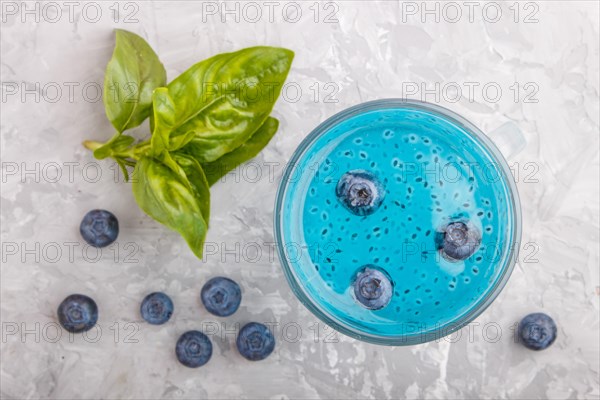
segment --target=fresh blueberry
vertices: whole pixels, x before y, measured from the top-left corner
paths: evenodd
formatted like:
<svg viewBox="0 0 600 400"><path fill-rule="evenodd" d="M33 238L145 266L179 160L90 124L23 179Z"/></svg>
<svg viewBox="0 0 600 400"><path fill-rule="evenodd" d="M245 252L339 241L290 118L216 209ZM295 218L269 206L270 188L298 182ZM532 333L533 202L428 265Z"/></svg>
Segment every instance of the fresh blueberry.
<svg viewBox="0 0 600 400"><path fill-rule="evenodd" d="M57 313L60 324L68 331L74 333L84 332L90 330L96 323L98 319L98 309L94 300L87 296L79 294L72 294L64 299L62 303L59 305Z"/></svg>
<svg viewBox="0 0 600 400"><path fill-rule="evenodd" d="M89 245L100 248L108 246L116 240L119 232L118 220L111 212L104 210L92 210L85 215L80 225L80 232L83 238Z"/></svg>
<svg viewBox="0 0 600 400"><path fill-rule="evenodd" d="M221 277L215 277L206 282L201 291L201 300L208 311L214 315L223 317L231 315L236 312L241 302L241 290L238 284L229 278Z"/></svg>
<svg viewBox="0 0 600 400"><path fill-rule="evenodd" d="M192 330L184 333L178 340L176 346L176 355L180 363L191 368L196 368L205 365L210 359L212 355L212 344L210 340L206 335L199 331Z"/></svg>
<svg viewBox="0 0 600 400"><path fill-rule="evenodd" d="M471 224L458 221L447 224L436 236L436 240L437 246L443 257L449 261L460 261L468 258L478 249L481 242L481 235L478 229Z"/></svg>
<svg viewBox="0 0 600 400"><path fill-rule="evenodd" d="M257 361L265 359L273 352L275 345L275 339L272 333L265 325L254 322L246 324L240 331L236 343L239 353L245 358L251 361Z"/></svg>
<svg viewBox="0 0 600 400"><path fill-rule="evenodd" d="M372 310L378 310L388 305L392 297L393 291L392 284L388 276L377 267L372 265L367 265L360 269L353 282L355 299L366 308Z"/></svg>
<svg viewBox="0 0 600 400"><path fill-rule="evenodd" d="M385 193L384 187L376 176L370 172L362 170L354 170L345 173L338 181L336 189L336 195L340 202L351 212L356 215L363 216L369 215L375 212L379 207L384 199Z"/></svg>
<svg viewBox="0 0 600 400"><path fill-rule="evenodd" d="M146 296L141 303L140 311L143 319L151 324L158 325L166 323L171 317L174 308L173 303L169 296L160 292L155 292Z"/></svg>
<svg viewBox="0 0 600 400"><path fill-rule="evenodd" d="M534 350L542 350L548 348L555 340L557 336L557 328L553 319L549 316L543 313L533 313L524 317L519 324L519 334L521 341L525 347Z"/></svg>

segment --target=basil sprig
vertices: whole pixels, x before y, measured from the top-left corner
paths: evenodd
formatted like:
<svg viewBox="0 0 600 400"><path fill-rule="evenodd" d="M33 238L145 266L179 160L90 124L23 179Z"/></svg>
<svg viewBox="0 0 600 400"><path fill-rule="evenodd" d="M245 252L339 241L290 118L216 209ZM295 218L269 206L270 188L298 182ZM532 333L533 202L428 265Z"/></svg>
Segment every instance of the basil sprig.
<svg viewBox="0 0 600 400"><path fill-rule="evenodd" d="M127 181L129 177L128 167L133 167L136 179L132 183L133 194L140 208L154 219L179 233L197 257L201 258L210 214L210 187L229 171L254 157L267 145L278 129L279 121L269 116L279 95L295 54L288 49L262 46L217 55L194 65L167 85L165 68L144 38L127 31L117 29L115 49L106 70L104 90L105 113L117 132L106 142L85 141L84 146L92 151L97 159L112 158L119 164ZM149 117L151 133L150 139L139 141L123 132L139 125Z"/></svg>

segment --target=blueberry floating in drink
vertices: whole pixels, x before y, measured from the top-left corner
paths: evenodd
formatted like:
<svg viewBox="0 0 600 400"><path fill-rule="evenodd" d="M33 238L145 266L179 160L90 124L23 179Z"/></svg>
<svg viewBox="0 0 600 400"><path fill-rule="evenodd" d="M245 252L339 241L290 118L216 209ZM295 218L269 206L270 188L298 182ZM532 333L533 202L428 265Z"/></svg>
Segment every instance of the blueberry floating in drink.
<svg viewBox="0 0 600 400"><path fill-rule="evenodd" d="M190 330L181 335L176 344L176 355L179 362L185 366L192 368L197 368L206 364L210 359L212 355L212 344L209 338L204 333L194 330Z"/></svg>
<svg viewBox="0 0 600 400"><path fill-rule="evenodd" d="M468 258L479 248L481 241L481 235L478 229L471 224L460 221L450 223L442 228L441 232L437 232L436 241L438 249L444 258L450 261L461 261Z"/></svg>
<svg viewBox="0 0 600 400"><path fill-rule="evenodd" d="M236 312L241 302L241 290L238 284L229 278L221 277L216 277L209 280L203 287L201 291L201 298L202 302L206 308L211 314L222 317L229 316Z"/></svg>
<svg viewBox="0 0 600 400"><path fill-rule="evenodd" d="M557 327L553 319L545 313L533 313L524 317L519 324L519 328L518 332L520 341L524 346L532 350L544 350L555 342L557 335Z"/></svg>
<svg viewBox="0 0 600 400"><path fill-rule="evenodd" d="M166 323L171 317L174 308L173 303L169 296L161 292L155 292L146 296L143 300L140 307L140 311L142 318L152 325L160 325Z"/></svg>
<svg viewBox="0 0 600 400"><path fill-rule="evenodd" d="M98 319L98 308L94 300L87 296L79 294L72 294L64 299L62 303L59 305L57 313L60 324L68 331L74 333L80 333L90 330L96 323Z"/></svg>
<svg viewBox="0 0 600 400"><path fill-rule="evenodd" d="M380 206L385 196L385 191L383 186L379 179L372 173L364 170L354 170L345 173L339 180L336 189L336 194L339 201L351 212L356 215L363 216L373 214Z"/></svg>
<svg viewBox="0 0 600 400"><path fill-rule="evenodd" d="M388 276L373 265L369 265L360 269L353 283L353 292L356 300L364 307L371 310L378 310L388 305L392 297L393 289L391 282Z"/></svg>
<svg viewBox="0 0 600 400"><path fill-rule="evenodd" d="M108 211L95 209L88 212L84 217L80 225L80 232L82 237L89 245L100 248L105 247L113 243L117 238L119 231L118 221L114 214Z"/></svg>
<svg viewBox="0 0 600 400"><path fill-rule="evenodd" d="M237 338L236 343L239 353L248 360L253 361L259 361L265 359L273 352L275 345L275 339L272 333L265 325L256 322L252 322L247 324L241 329Z"/></svg>

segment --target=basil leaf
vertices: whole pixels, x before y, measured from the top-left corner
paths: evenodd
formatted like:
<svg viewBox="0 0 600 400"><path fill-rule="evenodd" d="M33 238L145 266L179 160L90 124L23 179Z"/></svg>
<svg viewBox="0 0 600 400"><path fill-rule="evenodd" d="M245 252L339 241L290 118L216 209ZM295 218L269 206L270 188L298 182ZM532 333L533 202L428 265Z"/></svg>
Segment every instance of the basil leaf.
<svg viewBox="0 0 600 400"><path fill-rule="evenodd" d="M166 85L166 72L157 55L143 38L133 33L116 29L116 45L111 59L107 65L104 84L104 103L107 117L119 133L139 125L149 116L151 109L152 93L155 88Z"/></svg>
<svg viewBox="0 0 600 400"><path fill-rule="evenodd" d="M153 117L154 122L151 140L151 146L152 152L155 156L159 154L163 151L169 149L169 137L175 122L175 107L173 101L170 96L167 88L158 88L154 90L152 97Z"/></svg>
<svg viewBox="0 0 600 400"><path fill-rule="evenodd" d="M101 160L115 155L115 154L124 152L135 142L135 138L131 136L127 135L123 135L117 132L110 140L94 150L93 154L95 158Z"/></svg>
<svg viewBox="0 0 600 400"><path fill-rule="evenodd" d="M212 162L242 145L265 121L273 108L290 68L294 53L288 49L269 47L252 47L232 53L220 54L194 65L168 85L169 92L175 104L176 118L176 126L170 137L175 137L192 131L196 134L186 147L194 147L191 151L200 163Z"/></svg>
<svg viewBox="0 0 600 400"><path fill-rule="evenodd" d="M191 183L188 180L186 174L184 170L173 158L169 152L165 151L155 158L163 164L171 169L175 174L179 176L182 182L191 190L193 190Z"/></svg>
<svg viewBox="0 0 600 400"><path fill-rule="evenodd" d="M207 178L203 169L198 162L188 155L175 153L171 156L183 170L191 186L200 205L201 213L208 226L210 214L210 194L209 185Z"/></svg>
<svg viewBox="0 0 600 400"><path fill-rule="evenodd" d="M180 149L192 140L195 135L193 131L171 138L171 132L175 123L175 106L167 88L158 88L154 90L152 100L153 107L152 124L152 130L151 145L153 154L158 156L163 150L174 151Z"/></svg>
<svg viewBox="0 0 600 400"><path fill-rule="evenodd" d="M253 158L267 145L278 129L279 122L276 118L269 117L261 127L242 145L231 152L226 154L215 161L210 163L206 163L202 165L207 179L210 186L217 182L220 178L239 165Z"/></svg>
<svg viewBox="0 0 600 400"><path fill-rule="evenodd" d="M202 207L195 194L181 177L159 161L149 157L143 157L137 162L134 173L137 179L132 182L133 193L137 203L141 209L155 220L180 233L196 256L201 259L203 250L203 245L208 227L202 213Z"/></svg>
<svg viewBox="0 0 600 400"><path fill-rule="evenodd" d="M173 137L170 138L169 143L169 150L171 151L175 151L180 149L187 145L195 136L195 132L191 131L190 131L186 133L185 134Z"/></svg>

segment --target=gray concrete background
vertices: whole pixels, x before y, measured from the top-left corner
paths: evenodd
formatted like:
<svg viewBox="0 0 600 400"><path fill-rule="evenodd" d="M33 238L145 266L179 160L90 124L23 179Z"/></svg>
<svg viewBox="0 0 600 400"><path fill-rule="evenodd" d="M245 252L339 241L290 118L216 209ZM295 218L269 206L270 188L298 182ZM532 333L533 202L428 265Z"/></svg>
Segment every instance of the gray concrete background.
<svg viewBox="0 0 600 400"><path fill-rule="evenodd" d="M8 1L2 3L1 48L2 261L1 276L2 343L1 392L3 398L390 398L599 398L599 344L599 10L597 2L481 3L473 5L426 2L433 14L425 14L422 2L253 2L132 2L52 3L41 3L37 5ZM488 132L510 120L520 126L527 141L524 151L509 160L514 169L523 207L523 242L520 259L509 282L495 303L459 336L418 346L390 348L365 344L332 332L311 315L290 292L276 257L271 256L273 205L279 176L296 146L321 121L346 107L368 100L402 96L436 102L454 110ZM80 144L83 139L107 140L112 133L97 92L114 44L112 29L119 26L145 36L165 64L170 80L196 62L218 53L260 44L289 47L297 52L285 97L277 103L274 114L282 121L279 133L261 156L212 189L212 216L205 261L196 259L179 236L148 218L136 206L128 184L116 181L114 164L96 161ZM66 295L76 292L89 294L99 303L101 336L57 338L55 308ZM201 285L213 275L227 275L242 284L244 298L240 311L229 319L210 318L198 301ZM278 344L272 357L260 363L248 363L237 354L234 344L235 324L250 321L274 322ZM91 208L108 208L120 218L119 244L97 256L93 249L83 249L77 228L82 217ZM514 323L533 310L551 314L559 324L559 336L552 348L536 354L513 343ZM183 330L213 329L214 355L208 366L195 370L184 368L174 358L174 343ZM145 294L158 289L170 293L177 307L172 321L161 328L141 323L137 308ZM148 129L145 125L133 133L143 138Z"/></svg>

